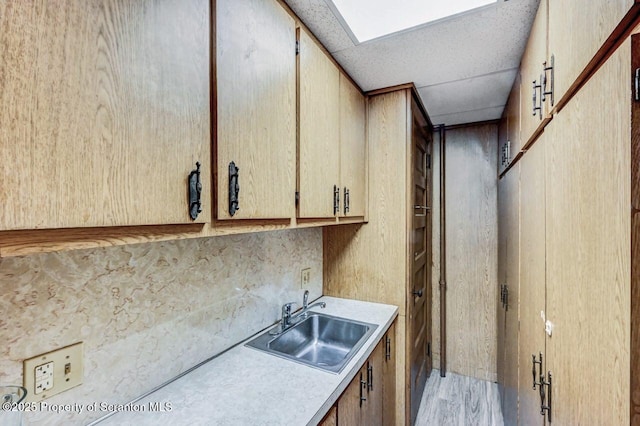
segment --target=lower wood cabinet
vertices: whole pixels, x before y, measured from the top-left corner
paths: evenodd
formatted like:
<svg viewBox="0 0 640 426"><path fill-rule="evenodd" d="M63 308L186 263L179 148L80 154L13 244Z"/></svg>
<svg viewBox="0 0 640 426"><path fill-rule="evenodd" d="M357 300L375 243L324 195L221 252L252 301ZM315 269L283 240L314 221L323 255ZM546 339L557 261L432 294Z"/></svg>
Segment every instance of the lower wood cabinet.
<svg viewBox="0 0 640 426"><path fill-rule="evenodd" d="M320 424L324 426L337 424L347 426L361 425L365 426L386 425L395 425L395 363L394 344L395 326L392 325L337 402ZM332 414L335 409L336 417Z"/></svg>

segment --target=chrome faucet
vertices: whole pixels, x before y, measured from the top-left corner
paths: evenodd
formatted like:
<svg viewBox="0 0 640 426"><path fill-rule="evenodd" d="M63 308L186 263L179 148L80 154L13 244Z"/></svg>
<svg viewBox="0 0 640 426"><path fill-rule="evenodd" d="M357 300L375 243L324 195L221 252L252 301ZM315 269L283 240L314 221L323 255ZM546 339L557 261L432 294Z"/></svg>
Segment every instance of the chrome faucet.
<svg viewBox="0 0 640 426"><path fill-rule="evenodd" d="M301 312L296 315L295 318L304 317L308 316L307 315L307 311L312 308L316 306L320 306L321 308L325 308L327 303L323 302L317 302L309 306L308 303L309 291L305 290L303 297L303 304Z"/></svg>
<svg viewBox="0 0 640 426"><path fill-rule="evenodd" d="M318 302L308 305L309 291L305 290L303 297L303 305L301 311L296 314L292 314L292 307L298 303L292 302L285 303L282 307L282 315L279 326L270 331L270 334L275 335L282 333L295 324L308 316L308 311L312 308L318 306L322 308L326 307L326 302Z"/></svg>

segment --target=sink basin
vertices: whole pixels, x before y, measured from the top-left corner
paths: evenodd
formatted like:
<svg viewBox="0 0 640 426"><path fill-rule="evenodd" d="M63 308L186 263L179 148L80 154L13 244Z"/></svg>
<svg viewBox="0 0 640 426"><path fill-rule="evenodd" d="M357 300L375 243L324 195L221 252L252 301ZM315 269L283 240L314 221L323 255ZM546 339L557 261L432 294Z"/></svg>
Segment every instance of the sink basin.
<svg viewBox="0 0 640 426"><path fill-rule="evenodd" d="M247 346L261 350L270 354L334 373L339 373L375 330L377 325L347 319L309 311L303 319L280 335L274 336L266 332L246 344Z"/></svg>

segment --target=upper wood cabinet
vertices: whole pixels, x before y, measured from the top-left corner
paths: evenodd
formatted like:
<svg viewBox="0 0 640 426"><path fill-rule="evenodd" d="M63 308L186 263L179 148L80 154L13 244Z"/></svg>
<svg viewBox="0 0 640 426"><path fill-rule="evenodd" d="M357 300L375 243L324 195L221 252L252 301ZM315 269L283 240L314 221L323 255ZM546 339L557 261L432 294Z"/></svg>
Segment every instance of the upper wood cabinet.
<svg viewBox="0 0 640 426"><path fill-rule="evenodd" d="M353 85L345 75L341 73L340 78L340 186L342 191L340 216L364 216L366 204L366 138L365 134L366 118L366 111L365 98L357 87Z"/></svg>
<svg viewBox="0 0 640 426"><path fill-rule="evenodd" d="M545 64L548 58L547 52L548 32L548 0L541 0L533 24L520 67L521 86L520 107L520 123L522 144L517 144L518 150L526 143L539 127L544 125L548 121L551 105L551 96L544 96L545 102L543 102L543 93L551 88L550 74L547 72L547 82L545 91L544 74Z"/></svg>
<svg viewBox="0 0 640 426"><path fill-rule="evenodd" d="M210 95L209 0L163 2L144 0L123 3L110 0L62 0L54 2L0 1L0 45L3 53L0 63L0 144L0 230L190 223L187 195L187 179L197 162L201 162L202 210L196 222L209 222L211 209L210 166Z"/></svg>
<svg viewBox="0 0 640 426"><path fill-rule="evenodd" d="M498 173L501 174L511 163L522 147L521 130L521 77L519 72L515 80L511 91L501 120L499 125L498 160Z"/></svg>
<svg viewBox="0 0 640 426"><path fill-rule="evenodd" d="M296 87L295 20L274 0L217 0L217 27L216 31L217 49L217 138L215 148L217 207L217 219L261 219L290 218L295 215L296 106ZM237 168L237 191L238 210L229 207L230 187L236 183L230 176L230 169ZM324 117L314 117L320 122ZM322 98L318 89L317 97ZM306 89L312 91L314 86Z"/></svg>
<svg viewBox="0 0 640 426"><path fill-rule="evenodd" d="M573 0L547 0L549 4L549 56L554 55L554 71L555 99L557 103L564 96L594 56L634 4L634 0L601 0L595 1Z"/></svg>
<svg viewBox="0 0 640 426"><path fill-rule="evenodd" d="M339 191L340 155L339 143L340 133L340 72L337 67L304 29L300 29L299 34L299 109L299 131L300 135L299 148L299 205L298 218L325 218L334 217L337 213L337 209L334 210L334 188Z"/></svg>

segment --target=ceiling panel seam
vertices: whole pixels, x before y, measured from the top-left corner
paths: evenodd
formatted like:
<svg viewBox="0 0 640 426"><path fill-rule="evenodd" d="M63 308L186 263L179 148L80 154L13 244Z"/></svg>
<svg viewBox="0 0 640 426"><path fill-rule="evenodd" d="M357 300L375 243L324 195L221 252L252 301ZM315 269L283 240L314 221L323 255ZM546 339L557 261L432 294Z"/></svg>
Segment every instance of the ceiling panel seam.
<svg viewBox="0 0 640 426"><path fill-rule="evenodd" d="M518 67L512 67L506 69L490 72L488 73L480 74L469 77L459 79L455 79L436 83L422 86L418 86L417 89L427 88L431 88L431 87L449 84L470 80L477 79L494 75L516 71L520 68Z"/></svg>

